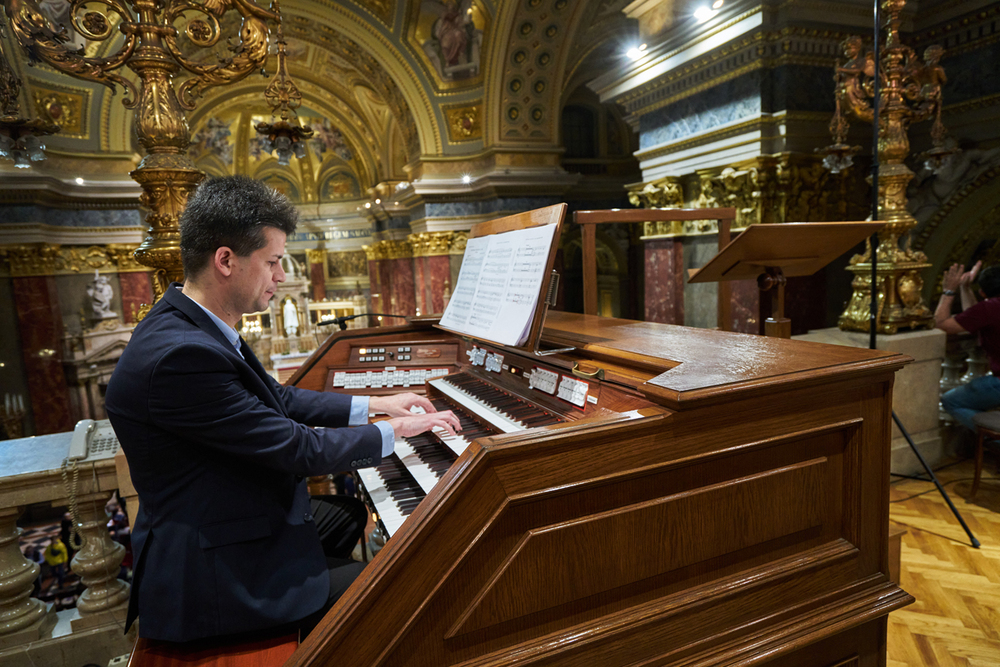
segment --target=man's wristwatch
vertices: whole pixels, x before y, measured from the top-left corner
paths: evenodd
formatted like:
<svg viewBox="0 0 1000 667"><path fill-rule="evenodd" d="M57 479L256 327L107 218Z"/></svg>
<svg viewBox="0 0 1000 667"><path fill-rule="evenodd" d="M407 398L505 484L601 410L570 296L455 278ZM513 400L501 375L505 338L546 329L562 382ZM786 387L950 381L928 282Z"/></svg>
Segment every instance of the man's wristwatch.
<svg viewBox="0 0 1000 667"><path fill-rule="evenodd" d="M944 289L942 293L943 293L944 296L949 296L953 297L957 295L956 291L948 289Z"/></svg>

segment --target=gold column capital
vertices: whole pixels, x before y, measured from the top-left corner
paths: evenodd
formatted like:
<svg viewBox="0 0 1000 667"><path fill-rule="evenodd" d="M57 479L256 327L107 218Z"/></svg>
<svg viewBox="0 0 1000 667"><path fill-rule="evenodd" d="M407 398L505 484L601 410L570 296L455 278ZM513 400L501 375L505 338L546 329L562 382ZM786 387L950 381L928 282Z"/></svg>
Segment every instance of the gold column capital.
<svg viewBox="0 0 1000 667"><path fill-rule="evenodd" d="M413 257L413 249L409 241L405 240L381 240L370 246L368 245L362 246L369 261L376 261L390 259L410 258Z"/></svg>
<svg viewBox="0 0 1000 667"><path fill-rule="evenodd" d="M25 244L0 247L0 256L4 257L9 264L12 277L23 277L56 275L57 262L60 258L60 245L56 244L39 243L37 244Z"/></svg>
<svg viewBox="0 0 1000 667"><path fill-rule="evenodd" d="M453 238L456 232L450 231L442 232L425 232L409 235L407 239L412 247L412 252L414 257L447 255L451 253L451 249Z"/></svg>
<svg viewBox="0 0 1000 667"><path fill-rule="evenodd" d="M318 264L322 265L326 263L327 251L325 248L316 248L314 249L306 249L305 253L309 264Z"/></svg>

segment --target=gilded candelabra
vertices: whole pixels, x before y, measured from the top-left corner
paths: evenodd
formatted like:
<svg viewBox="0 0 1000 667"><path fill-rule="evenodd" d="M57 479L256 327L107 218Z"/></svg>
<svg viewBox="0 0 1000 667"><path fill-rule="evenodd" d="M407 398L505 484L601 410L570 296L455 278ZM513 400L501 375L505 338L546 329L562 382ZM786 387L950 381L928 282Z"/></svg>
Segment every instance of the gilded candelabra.
<svg viewBox="0 0 1000 667"><path fill-rule="evenodd" d="M889 222L879 233L876 270L879 283L877 332L893 334L901 330L933 327L933 317L921 294L923 283L921 272L930 266L924 253L909 249L909 232L917 223L907 210L906 188L914 173L903 163L910 151L907 131L910 124L934 117L931 135L935 147L926 156L930 164L940 164L950 152L944 145L946 132L941 121L941 89L946 79L939 61L944 49L937 45L926 48L922 63L913 50L901 42L899 32L905 0L881 0L885 43L881 50L879 66L878 205L879 219ZM823 150L826 165L836 172L847 167L857 149L847 145L848 116L871 123L874 116L873 105L875 64L873 53L864 51L861 37L851 36L843 44L846 61L836 67L836 110L830 127L835 143ZM864 253L851 258L848 270L854 274L852 298L839 320L840 329L870 331L871 246Z"/></svg>
<svg viewBox="0 0 1000 667"><path fill-rule="evenodd" d="M139 202L148 209L146 238L135 252L137 261L154 269L153 289L158 300L169 282L183 279L183 270L180 258L178 218L192 192L204 177L187 155L191 136L185 113L194 109L198 98L210 87L236 82L265 64L268 48L268 21L279 22L278 14L248 0L71 0L72 28L87 40L102 42L123 35L118 51L106 57L86 57L84 50L69 47L67 29L53 26L34 0L2 0L14 34L31 59L43 61L59 71L81 79L125 89L124 106L135 111L137 136L146 153L140 164L130 175L143 189ZM216 47L223 35L222 18L228 11L236 11L242 19L238 38L228 39L228 55L198 60L192 52ZM124 66L136 74L135 83L118 72ZM189 44L182 45L182 34Z"/></svg>

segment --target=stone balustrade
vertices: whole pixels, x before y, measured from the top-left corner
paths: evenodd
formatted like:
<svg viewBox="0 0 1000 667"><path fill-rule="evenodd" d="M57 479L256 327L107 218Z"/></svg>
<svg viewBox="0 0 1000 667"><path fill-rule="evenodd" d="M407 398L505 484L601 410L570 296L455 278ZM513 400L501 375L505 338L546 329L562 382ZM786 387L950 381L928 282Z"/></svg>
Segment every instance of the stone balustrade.
<svg viewBox="0 0 1000 667"><path fill-rule="evenodd" d="M75 609L56 613L52 607L30 596L40 566L23 557L19 544L22 531L16 523L28 505L48 503L55 507L72 506L60 465L67 454L71 433L0 441L0 662L6 666L43 664L58 667L71 657L73 665L86 663L107 664L108 658L128 652L134 639L122 635L130 585L117 578L126 549L111 539L107 531L105 505L119 487L115 461L111 458L78 464L78 473L65 476L70 485L75 484L77 530L84 541L69 566L80 576L85 588Z"/></svg>

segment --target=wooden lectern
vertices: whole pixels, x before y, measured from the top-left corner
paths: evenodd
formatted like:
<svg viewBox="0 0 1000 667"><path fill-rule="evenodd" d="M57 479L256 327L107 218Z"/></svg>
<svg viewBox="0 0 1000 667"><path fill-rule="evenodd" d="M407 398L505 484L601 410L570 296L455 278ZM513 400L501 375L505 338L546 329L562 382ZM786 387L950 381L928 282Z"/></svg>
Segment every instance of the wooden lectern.
<svg viewBox="0 0 1000 667"><path fill-rule="evenodd" d="M720 282L736 280L756 279L762 292L772 290L773 307L772 316L765 321L765 336L791 338L791 320L784 316L784 289L787 277L811 275L883 227L886 222L817 222L810 223L755 224L750 226L700 269L692 272L689 282Z"/></svg>

